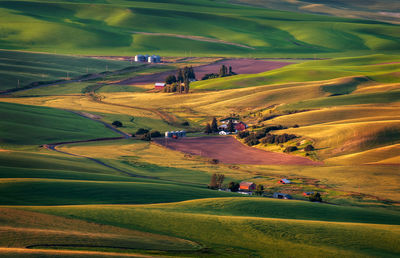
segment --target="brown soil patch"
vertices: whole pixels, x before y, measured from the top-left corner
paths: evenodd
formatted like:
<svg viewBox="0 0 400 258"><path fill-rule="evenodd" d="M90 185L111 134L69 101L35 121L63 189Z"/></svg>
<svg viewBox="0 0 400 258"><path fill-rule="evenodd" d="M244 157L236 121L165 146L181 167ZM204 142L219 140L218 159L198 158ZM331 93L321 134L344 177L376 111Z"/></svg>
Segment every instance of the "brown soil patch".
<svg viewBox="0 0 400 258"><path fill-rule="evenodd" d="M195 74L197 79L200 80L205 74L212 73L218 73L221 65L231 66L233 71L238 74L255 74L267 71L277 69L291 64L293 63L287 62L275 61L271 61L252 59L228 59L224 60L205 65L194 67ZM176 75L177 71L176 70L172 71L169 71L146 75L139 76L127 79L120 82L118 84L126 85L145 84L151 84L157 82L164 82L166 77L169 75Z"/></svg>
<svg viewBox="0 0 400 258"><path fill-rule="evenodd" d="M193 137L174 139L157 139L155 142L171 149L194 155L198 155L214 159L218 159L220 162L228 164L243 164L266 165L321 165L321 162L316 162L306 158L280 153L270 152L247 146L241 143L234 138L229 136L225 137Z"/></svg>

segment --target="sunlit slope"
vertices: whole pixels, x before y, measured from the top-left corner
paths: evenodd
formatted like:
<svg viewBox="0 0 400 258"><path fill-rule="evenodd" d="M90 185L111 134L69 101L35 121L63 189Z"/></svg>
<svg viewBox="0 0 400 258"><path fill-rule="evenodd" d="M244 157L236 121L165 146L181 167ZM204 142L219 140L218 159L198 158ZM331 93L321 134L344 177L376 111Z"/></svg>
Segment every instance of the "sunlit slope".
<svg viewBox="0 0 400 258"><path fill-rule="evenodd" d="M46 54L12 51L8 51L0 50L0 91L11 89L15 89L24 87L33 82L48 81L64 80L78 77L83 75L122 69L132 65L128 62L124 61L105 60L73 56L50 54Z"/></svg>
<svg viewBox="0 0 400 258"><path fill-rule="evenodd" d="M382 83L390 83L399 82L400 57L388 55L373 55L371 56L365 56L357 58L340 58L328 60L323 60L311 61L298 64L295 64L278 69L258 74L248 75L239 75L226 78L221 78L210 80L196 82L191 85L192 89L205 90L217 90L276 84L328 80L341 77L348 77L353 76L357 77L364 76L368 77L363 79L360 78L352 83L355 86L369 81L374 81Z"/></svg>
<svg viewBox="0 0 400 258"><path fill-rule="evenodd" d="M357 217L368 223L328 222L323 220L333 215L330 211L330 207L323 205L318 207L314 215L310 215L309 209L314 208L314 204L291 201L284 204L280 201L264 199L246 199L241 202L234 199L191 202L179 204L130 206L97 206L59 207L33 207L28 209L64 216L71 216L104 224L121 226L131 229L136 229L165 234L194 241L208 247L212 256L226 256L233 257L254 254L264 257L279 257L286 256L307 257L314 256L335 257L342 255L349 257L382 256L395 256L400 250L396 249L399 236L399 225L387 225L371 224L367 222L381 220L382 224L387 216L395 216L390 220L397 221L396 214L390 215L375 211L347 208L340 211L348 221L358 221ZM310 220L298 220L293 209L299 210L299 216L304 213ZM278 208L278 218L270 218L272 208ZM249 201L250 210L246 211L247 201ZM375 241L378 236L383 241ZM315 240L320 244L315 246Z"/></svg>
<svg viewBox="0 0 400 258"><path fill-rule="evenodd" d="M226 56L277 55L303 56L312 54L337 55L351 51L359 53L366 53L370 51L398 51L399 45L398 26L377 22L277 11L205 0L197 1L175 1L171 2L147 1L132 1L118 0L111 3L76 1L72 2L58 1L0 1L0 20L3 25L2 30L3 39L0 43L0 48L69 53L123 55L149 51L164 55L222 55Z"/></svg>

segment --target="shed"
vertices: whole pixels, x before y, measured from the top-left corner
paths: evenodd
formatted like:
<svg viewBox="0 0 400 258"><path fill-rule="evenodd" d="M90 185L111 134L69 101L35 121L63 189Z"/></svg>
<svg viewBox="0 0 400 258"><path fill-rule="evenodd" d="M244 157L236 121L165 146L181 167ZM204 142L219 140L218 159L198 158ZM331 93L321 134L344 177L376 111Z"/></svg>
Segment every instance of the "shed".
<svg viewBox="0 0 400 258"><path fill-rule="evenodd" d="M249 127L245 124L246 123L240 122L236 124L235 125L235 130L238 131L243 131Z"/></svg>
<svg viewBox="0 0 400 258"><path fill-rule="evenodd" d="M251 191L256 189L256 184L252 182L241 182L240 185L239 190L244 191Z"/></svg>
<svg viewBox="0 0 400 258"><path fill-rule="evenodd" d="M279 179L279 183L284 184L291 184L291 181L285 178L280 180Z"/></svg>
<svg viewBox="0 0 400 258"><path fill-rule="evenodd" d="M164 83L155 83L155 89L158 90L163 90L166 84Z"/></svg>
<svg viewBox="0 0 400 258"><path fill-rule="evenodd" d="M291 195L277 192L276 191L273 195L273 198L282 199L293 199Z"/></svg>

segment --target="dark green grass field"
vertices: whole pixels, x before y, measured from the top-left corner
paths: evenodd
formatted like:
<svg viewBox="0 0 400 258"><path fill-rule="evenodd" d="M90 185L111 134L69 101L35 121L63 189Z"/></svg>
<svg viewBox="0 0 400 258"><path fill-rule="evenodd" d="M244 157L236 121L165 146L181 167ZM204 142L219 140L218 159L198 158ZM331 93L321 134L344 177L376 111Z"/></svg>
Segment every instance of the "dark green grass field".
<svg viewBox="0 0 400 258"><path fill-rule="evenodd" d="M70 112L51 108L5 103L0 103L1 112L0 133L1 145L36 145L62 141L81 140L86 140L95 138L110 137L118 137L120 135L109 130L102 124L79 116Z"/></svg>
<svg viewBox="0 0 400 258"><path fill-rule="evenodd" d="M194 1L151 1L153 2L119 0L105 3L100 1L31 1L0 1L0 20L2 24L0 31L1 39L0 48L63 53L113 55L131 55L138 52L149 52L157 54L181 56L190 54L194 55L255 56L267 55L274 56L302 56L315 54L329 56L347 55L350 51L354 55L380 51L398 52L400 42L398 25L358 19L352 19L278 11L206 0ZM190 36L199 36L204 38L194 38ZM144 32L148 34L134 33L132 32Z"/></svg>
<svg viewBox="0 0 400 258"><path fill-rule="evenodd" d="M74 56L24 52L0 50L0 91L17 88L19 79L19 87L23 87L33 82L63 80L75 78L79 76L107 71L119 70L133 65L128 62L122 61L104 60Z"/></svg>

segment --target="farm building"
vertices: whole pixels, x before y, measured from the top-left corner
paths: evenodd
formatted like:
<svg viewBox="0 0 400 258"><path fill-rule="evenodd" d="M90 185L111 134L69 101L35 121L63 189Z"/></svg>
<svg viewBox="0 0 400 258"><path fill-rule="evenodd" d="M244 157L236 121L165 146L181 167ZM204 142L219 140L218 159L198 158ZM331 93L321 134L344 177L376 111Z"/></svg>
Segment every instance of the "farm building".
<svg viewBox="0 0 400 258"><path fill-rule="evenodd" d="M252 191L256 189L256 184L252 182L241 182L240 185L239 190L244 191Z"/></svg>
<svg viewBox="0 0 400 258"><path fill-rule="evenodd" d="M252 192L238 191L237 193L245 195L253 195L253 193Z"/></svg>
<svg viewBox="0 0 400 258"><path fill-rule="evenodd" d="M291 196L288 194L280 193L276 192L273 194L273 198L282 199L293 199L292 196Z"/></svg>
<svg viewBox="0 0 400 258"><path fill-rule="evenodd" d="M315 193L313 192L303 192L303 196L305 197L309 197L311 195Z"/></svg>
<svg viewBox="0 0 400 258"><path fill-rule="evenodd" d="M164 83L155 83L155 89L158 90L163 90L166 84Z"/></svg>
<svg viewBox="0 0 400 258"><path fill-rule="evenodd" d="M249 127L244 123L242 122L238 122L240 123L236 123L235 126L235 130L238 131L243 131Z"/></svg>
<svg viewBox="0 0 400 258"><path fill-rule="evenodd" d="M181 137L186 137L186 131L182 130L180 131L166 131L165 134L165 138L176 138L174 139Z"/></svg>
<svg viewBox="0 0 400 258"><path fill-rule="evenodd" d="M229 117L228 118L222 119L221 118L220 123L224 124L228 124L231 119L233 123L236 124L240 122L238 119L239 118Z"/></svg>
<svg viewBox="0 0 400 258"><path fill-rule="evenodd" d="M284 179L279 180L278 183L285 184L291 184L291 181L287 179L284 178Z"/></svg>
<svg viewBox="0 0 400 258"><path fill-rule="evenodd" d="M147 57L146 56L146 55L139 54L135 56L135 62L146 62Z"/></svg>
<svg viewBox="0 0 400 258"><path fill-rule="evenodd" d="M147 58L147 62L150 63L160 63L161 61L161 57L157 55L151 55L153 56L148 56Z"/></svg>

